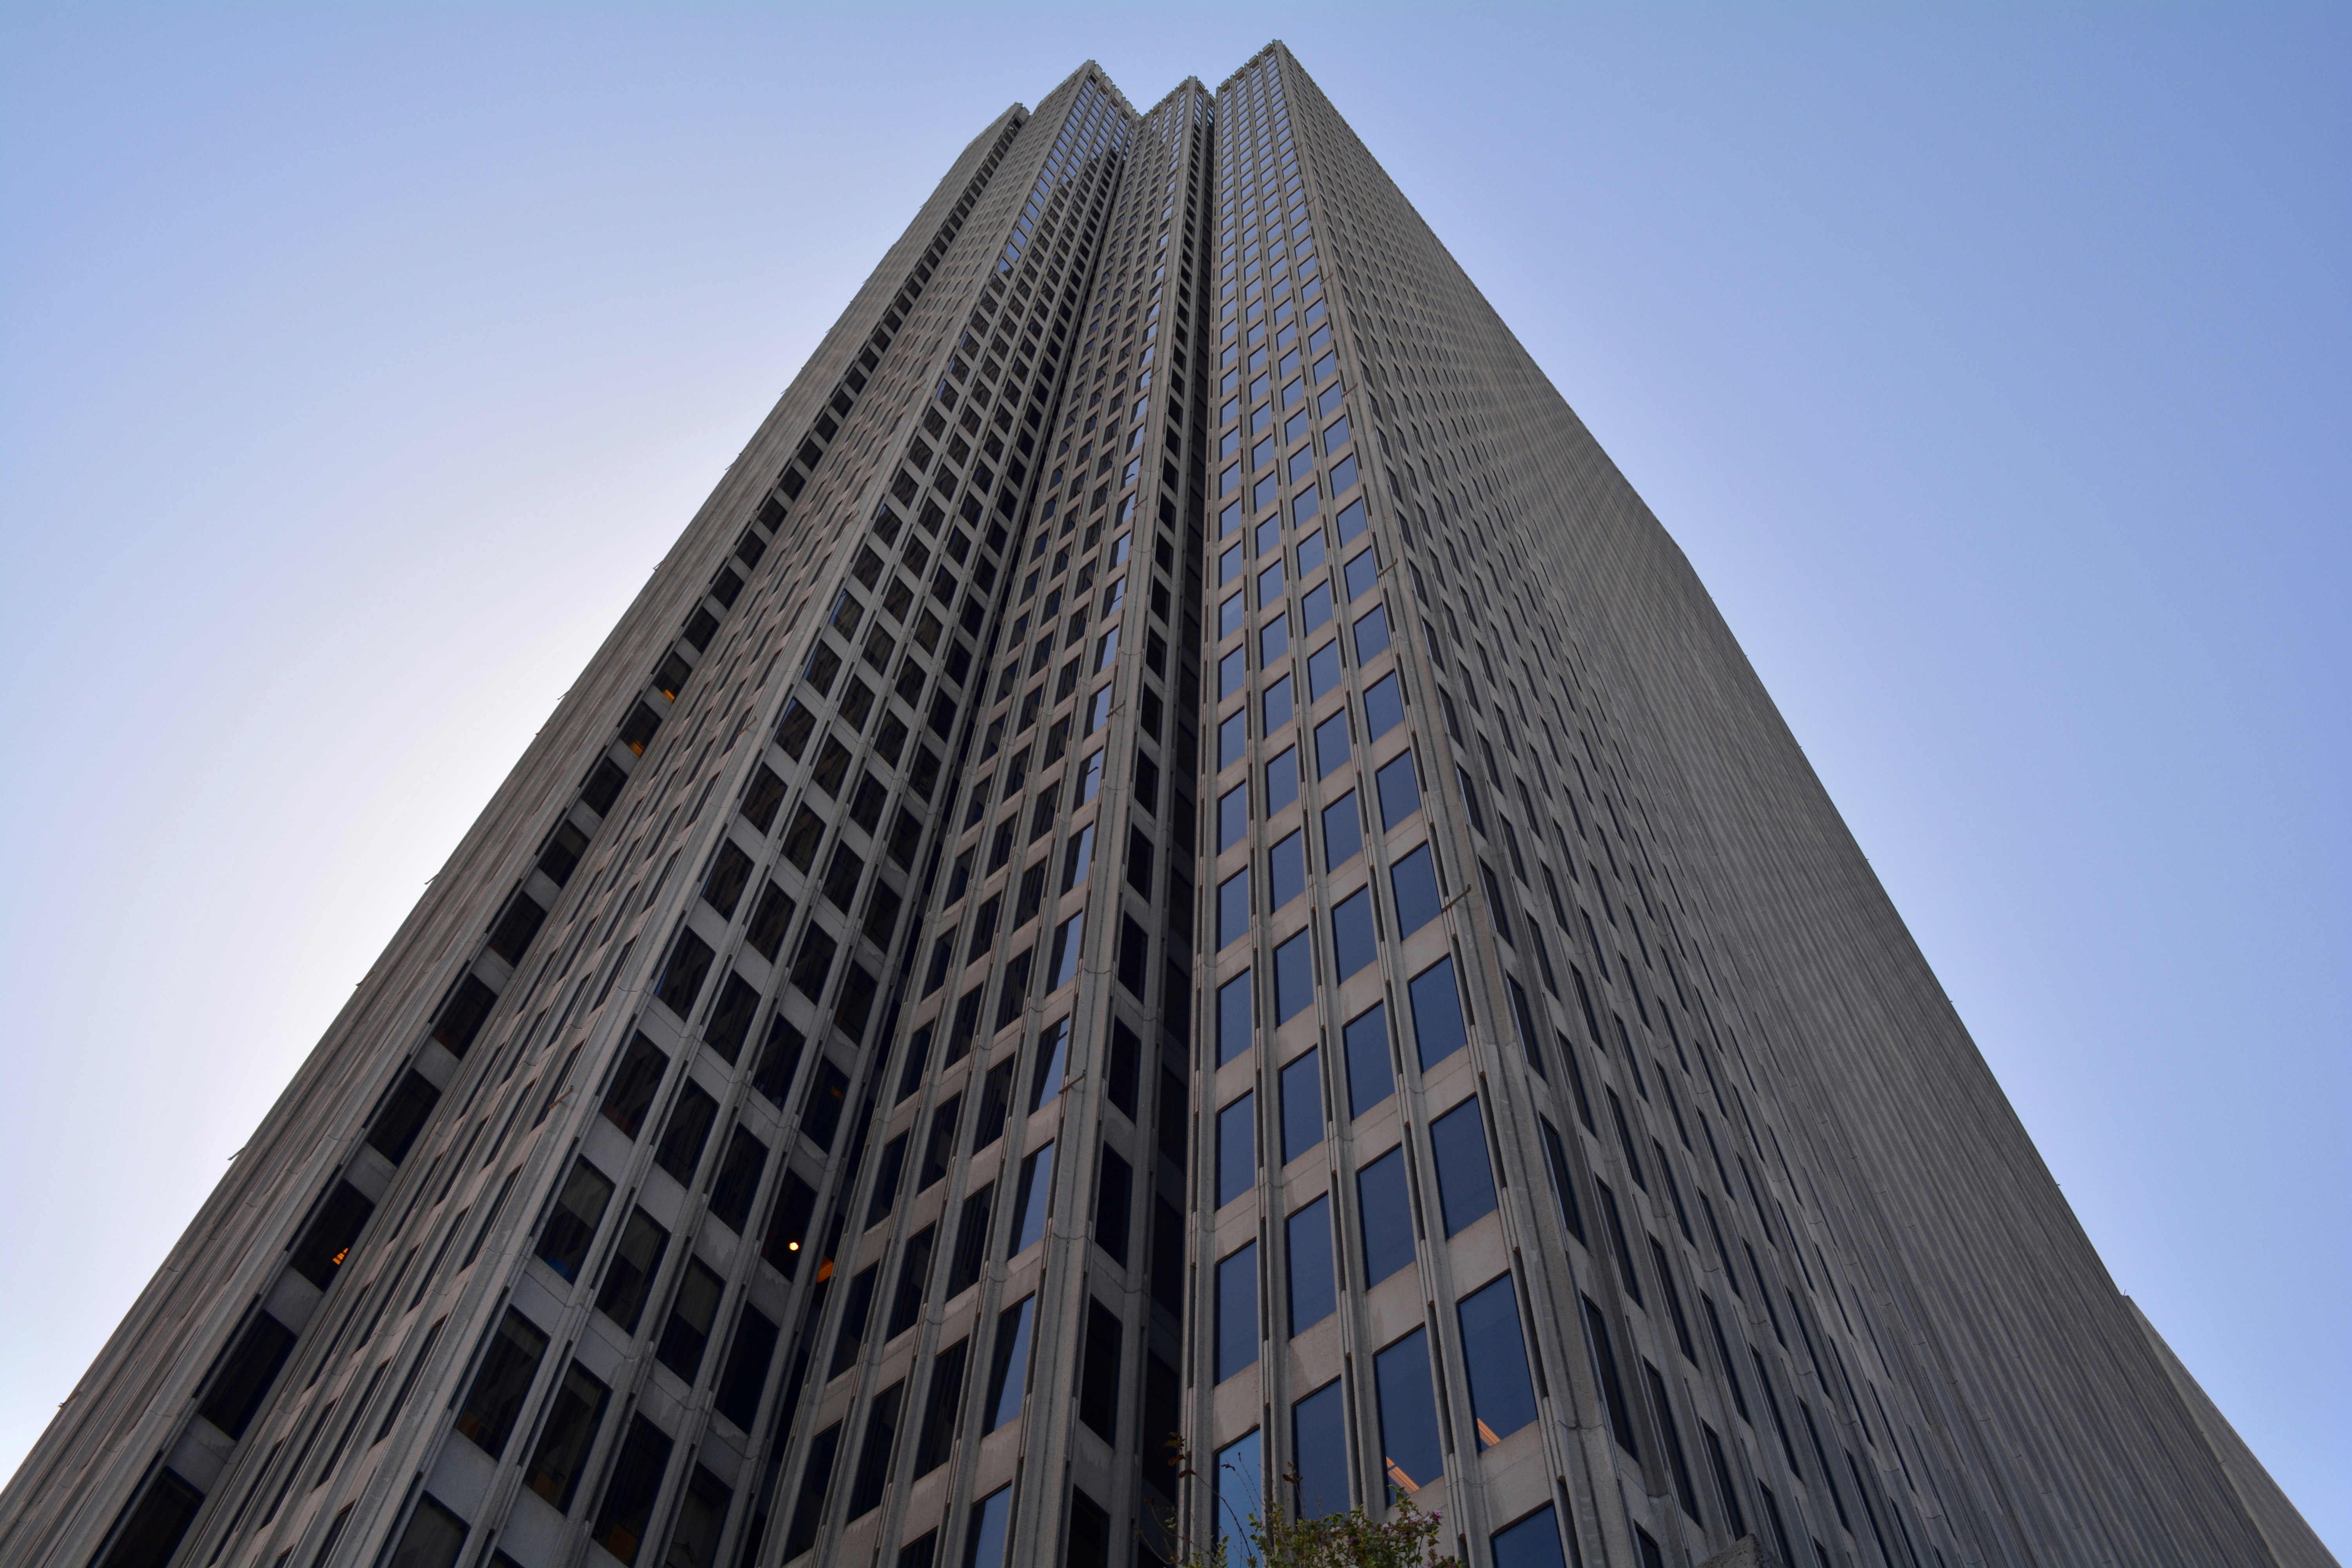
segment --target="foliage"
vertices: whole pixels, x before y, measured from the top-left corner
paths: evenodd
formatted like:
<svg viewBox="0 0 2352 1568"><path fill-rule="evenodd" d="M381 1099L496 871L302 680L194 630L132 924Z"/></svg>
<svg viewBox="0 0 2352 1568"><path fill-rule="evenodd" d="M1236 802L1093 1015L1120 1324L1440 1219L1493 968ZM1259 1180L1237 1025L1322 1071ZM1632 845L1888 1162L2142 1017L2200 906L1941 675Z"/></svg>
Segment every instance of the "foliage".
<svg viewBox="0 0 2352 1568"><path fill-rule="evenodd" d="M1362 1506L1313 1519L1266 1518L1254 1512L1239 1523L1240 1562L1231 1561L1225 1540L1219 1538L1181 1558L1176 1568L1461 1568L1456 1558L1441 1552L1442 1514L1419 1510L1411 1496L1392 1490L1391 1516L1385 1522L1371 1518Z"/></svg>

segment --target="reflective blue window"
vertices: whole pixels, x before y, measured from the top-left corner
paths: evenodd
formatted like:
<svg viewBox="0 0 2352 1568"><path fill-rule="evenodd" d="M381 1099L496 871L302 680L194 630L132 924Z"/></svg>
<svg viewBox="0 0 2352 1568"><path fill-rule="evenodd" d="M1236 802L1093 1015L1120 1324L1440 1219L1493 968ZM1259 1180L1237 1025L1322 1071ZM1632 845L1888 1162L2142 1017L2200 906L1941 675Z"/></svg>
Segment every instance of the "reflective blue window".
<svg viewBox="0 0 2352 1568"><path fill-rule="evenodd" d="M1330 1207L1328 1197L1319 1197L1288 1217L1286 1227L1289 1293L1288 1329L1293 1337L1335 1312L1337 1304L1331 1239Z"/></svg>
<svg viewBox="0 0 2352 1568"><path fill-rule="evenodd" d="M1360 1117L1394 1093L1394 1080L1383 1005L1377 1005L1347 1024L1343 1031L1350 1117Z"/></svg>
<svg viewBox="0 0 2352 1568"><path fill-rule="evenodd" d="M1286 1165L1322 1142L1323 1132L1318 1052L1311 1049L1282 1068L1279 1079L1281 1101L1282 1162Z"/></svg>
<svg viewBox="0 0 2352 1568"><path fill-rule="evenodd" d="M1302 1521L1346 1511L1351 1505L1345 1402L1343 1384L1336 1379L1292 1405L1294 1466L1297 1472L1295 1512Z"/></svg>
<svg viewBox="0 0 2352 1568"><path fill-rule="evenodd" d="M1391 868L1391 884L1401 936L1409 936L1436 918L1442 911L1442 901L1433 871L1432 851L1424 844L1395 862Z"/></svg>
<svg viewBox="0 0 2352 1568"><path fill-rule="evenodd" d="M1462 1300L1457 1308L1474 1421L1480 1448L1492 1446L1533 1423L1537 1417L1536 1399L1528 1369L1523 1332L1512 1278L1507 1274Z"/></svg>
<svg viewBox="0 0 2352 1568"><path fill-rule="evenodd" d="M1449 956L1411 980L1409 989L1420 1063L1424 1072L1467 1045L1466 1029Z"/></svg>
<svg viewBox="0 0 2352 1568"><path fill-rule="evenodd" d="M1444 1475L1442 1448L1436 1423L1433 1383L1424 1330L1417 1329L1374 1356L1383 1469L1390 1484L1410 1496Z"/></svg>
<svg viewBox="0 0 2352 1568"><path fill-rule="evenodd" d="M1477 1100L1474 1098L1433 1121L1430 1132L1446 1235L1454 1236L1496 1208L1496 1197Z"/></svg>
<svg viewBox="0 0 2352 1568"><path fill-rule="evenodd" d="M1410 1194L1401 1145L1360 1169L1358 1177L1360 1207L1368 1285L1377 1285L1414 1262L1415 1247Z"/></svg>
<svg viewBox="0 0 2352 1568"><path fill-rule="evenodd" d="M1421 798L1412 764L1412 753L1408 750L1378 770L1376 779L1384 828L1392 828L1420 809Z"/></svg>
<svg viewBox="0 0 2352 1568"><path fill-rule="evenodd" d="M1258 1317L1255 1241L1218 1262L1216 1279L1215 1362L1217 1381L1222 1382L1255 1363L1258 1352Z"/></svg>
<svg viewBox="0 0 2352 1568"><path fill-rule="evenodd" d="M1245 1093L1219 1111L1217 1120L1218 1205L1223 1206L1249 1193L1255 1186L1256 1139L1253 1094Z"/></svg>

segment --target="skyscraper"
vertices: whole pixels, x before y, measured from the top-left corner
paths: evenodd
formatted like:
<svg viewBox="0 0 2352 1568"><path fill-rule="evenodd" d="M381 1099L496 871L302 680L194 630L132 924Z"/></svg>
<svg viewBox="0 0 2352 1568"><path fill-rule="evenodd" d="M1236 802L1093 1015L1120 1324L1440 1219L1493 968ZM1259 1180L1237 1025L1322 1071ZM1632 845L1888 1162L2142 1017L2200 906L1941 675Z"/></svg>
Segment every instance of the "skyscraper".
<svg viewBox="0 0 2352 1568"><path fill-rule="evenodd" d="M1268 1509L1311 1513L1413 1494L1470 1563L1698 1564L1747 1539L1779 1563L2327 1563L2327 1553L2106 1275L1733 639L1667 536L1287 52L1270 45L1213 93L1190 80L1139 114L1093 65L982 132L866 283L548 722L0 1497L0 1562L112 1568L883 1563L924 1568L1166 1562Z"/></svg>

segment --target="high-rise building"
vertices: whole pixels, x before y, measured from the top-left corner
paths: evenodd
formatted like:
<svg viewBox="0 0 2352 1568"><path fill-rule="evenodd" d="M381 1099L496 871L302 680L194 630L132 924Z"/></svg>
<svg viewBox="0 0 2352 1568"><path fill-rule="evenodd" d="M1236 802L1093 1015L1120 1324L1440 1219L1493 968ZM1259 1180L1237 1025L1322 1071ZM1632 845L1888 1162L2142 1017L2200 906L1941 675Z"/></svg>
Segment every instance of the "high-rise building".
<svg viewBox="0 0 2352 1568"><path fill-rule="evenodd" d="M1657 1568L1738 1555L1778 1564L2327 1563L2327 1552L2109 1278L1685 558L1289 53L1271 45L1213 93L1192 79L1139 114L1094 65L973 141L774 407L297 1075L0 1499L0 1562L84 1568L1145 1564L1204 1548L1265 1510L1314 1513L1412 1494L1465 1563Z"/></svg>

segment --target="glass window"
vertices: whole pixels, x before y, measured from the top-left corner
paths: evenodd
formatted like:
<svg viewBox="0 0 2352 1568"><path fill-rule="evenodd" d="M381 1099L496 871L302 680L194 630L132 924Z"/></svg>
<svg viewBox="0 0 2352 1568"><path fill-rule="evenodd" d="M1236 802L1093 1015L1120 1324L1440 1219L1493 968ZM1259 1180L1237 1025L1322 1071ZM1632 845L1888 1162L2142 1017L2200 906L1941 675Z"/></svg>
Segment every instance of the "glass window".
<svg viewBox="0 0 2352 1568"><path fill-rule="evenodd" d="M1266 810L1270 816L1298 798L1298 773L1297 749L1292 746L1268 761L1265 768L1266 786Z"/></svg>
<svg viewBox="0 0 2352 1568"><path fill-rule="evenodd" d="M985 1431L995 1431L1020 1415L1028 1371L1034 1300L1033 1295L1003 1310L999 1315L993 1350Z"/></svg>
<svg viewBox="0 0 2352 1568"><path fill-rule="evenodd" d="M1294 707L1291 678L1286 673L1267 685L1263 699L1263 733L1272 736L1290 723L1294 715Z"/></svg>
<svg viewBox="0 0 2352 1568"><path fill-rule="evenodd" d="M1218 728L1218 765L1221 770L1241 761L1246 751L1247 738L1246 707L1235 711L1222 721Z"/></svg>
<svg viewBox="0 0 2352 1568"><path fill-rule="evenodd" d="M1395 1088L1385 1019L1385 1006L1381 1003L1346 1024L1343 1037L1351 1118L1358 1117L1390 1098Z"/></svg>
<svg viewBox="0 0 2352 1568"><path fill-rule="evenodd" d="M1252 1191L1255 1185L1256 1149L1254 1095L1246 1092L1219 1111L1217 1121L1218 1156L1218 1205L1222 1207Z"/></svg>
<svg viewBox="0 0 2352 1568"><path fill-rule="evenodd" d="M1467 1045L1466 1031L1449 955L1408 983L1420 1063L1424 1072Z"/></svg>
<svg viewBox="0 0 2352 1568"><path fill-rule="evenodd" d="M456 1422L456 1429L496 1460L502 1456L550 1337L518 1312L509 1308L484 1355Z"/></svg>
<svg viewBox="0 0 2352 1568"><path fill-rule="evenodd" d="M1411 1202L1402 1151L1400 1145L1362 1168L1357 1176L1368 1286L1376 1286L1415 1261L1415 1243Z"/></svg>
<svg viewBox="0 0 2352 1568"><path fill-rule="evenodd" d="M1387 649L1390 645L1391 637L1384 606L1378 606L1354 623L1355 651L1357 661L1361 665Z"/></svg>
<svg viewBox="0 0 2352 1568"><path fill-rule="evenodd" d="M1218 1540L1223 1562L1234 1565L1255 1560L1245 1521L1265 1512L1260 1432L1255 1431L1218 1450L1213 1485L1213 1510L1217 1518Z"/></svg>
<svg viewBox="0 0 2352 1568"><path fill-rule="evenodd" d="M546 1220L540 1239L538 1256L566 1281L575 1281L597 1230L605 1205L613 1191L613 1182L583 1159L577 1160Z"/></svg>
<svg viewBox="0 0 2352 1568"><path fill-rule="evenodd" d="M1411 751L1406 751L1379 769L1375 775L1384 828L1392 828L1420 809L1421 799Z"/></svg>
<svg viewBox="0 0 2352 1568"><path fill-rule="evenodd" d="M1231 696L1246 683L1247 670L1245 649L1237 647L1221 658L1217 666L1218 696L1220 700Z"/></svg>
<svg viewBox="0 0 2352 1568"><path fill-rule="evenodd" d="M1265 519L1260 523L1255 533L1255 552L1261 556L1278 545L1281 531L1281 522L1278 515Z"/></svg>
<svg viewBox="0 0 2352 1568"><path fill-rule="evenodd" d="M963 1552L970 1568L1004 1568L1004 1553L1011 1545L1013 1533L1013 1488L1001 1486L971 1505L971 1542Z"/></svg>
<svg viewBox="0 0 2352 1568"><path fill-rule="evenodd" d="M1250 1045L1253 1022L1254 1000L1251 973L1245 972L1237 977L1221 984L1218 994L1218 1058L1220 1065L1230 1062Z"/></svg>
<svg viewBox="0 0 2352 1568"><path fill-rule="evenodd" d="M575 1363L569 1368L553 1398L522 1483L562 1512L568 1512L575 1498L582 1470L594 1442L609 1396L609 1389Z"/></svg>
<svg viewBox="0 0 2352 1568"><path fill-rule="evenodd" d="M1318 700L1337 688L1341 677L1341 666L1338 643L1336 639L1323 645L1308 656L1307 669L1310 700Z"/></svg>
<svg viewBox="0 0 2352 1568"><path fill-rule="evenodd" d="M1491 1537L1494 1568L1565 1568L1553 1508L1549 1505Z"/></svg>
<svg viewBox="0 0 2352 1568"><path fill-rule="evenodd" d="M1258 1316L1255 1241L1221 1260L1216 1268L1215 1376L1220 1384L1256 1363L1258 1352Z"/></svg>
<svg viewBox="0 0 2352 1568"><path fill-rule="evenodd" d="M1319 1065L1317 1050L1310 1049L1281 1069L1282 1161L1286 1165L1321 1142L1323 1135Z"/></svg>
<svg viewBox="0 0 2352 1568"><path fill-rule="evenodd" d="M1043 1237L1052 1184L1054 1145L1049 1142L1026 1156L1022 1165L1013 1212L1014 1223L1008 1256L1016 1255Z"/></svg>
<svg viewBox="0 0 2352 1568"><path fill-rule="evenodd" d="M1285 575L1282 563L1278 557L1276 562L1259 574L1257 581L1257 603L1262 609L1279 603L1284 589Z"/></svg>
<svg viewBox="0 0 2352 1568"><path fill-rule="evenodd" d="M1244 619L1246 607L1244 595L1236 592L1225 599L1219 606L1218 624L1218 636L1220 639L1241 630Z"/></svg>
<svg viewBox="0 0 2352 1568"><path fill-rule="evenodd" d="M1314 737L1318 779L1326 777L1348 761L1350 754L1350 740L1348 716L1344 710L1316 727Z"/></svg>
<svg viewBox="0 0 2352 1568"><path fill-rule="evenodd" d="M1310 634L1331 619L1333 612L1330 583L1327 581L1318 584L1303 595L1301 602L1302 635Z"/></svg>
<svg viewBox="0 0 2352 1568"><path fill-rule="evenodd" d="M1246 837L1249 816L1248 787L1245 782L1221 795L1218 805L1218 836L1217 847L1221 851L1241 842Z"/></svg>
<svg viewBox="0 0 2352 1568"><path fill-rule="evenodd" d="M1260 630L1260 662L1262 667L1269 664L1286 654L1288 643L1287 617L1286 614L1277 616Z"/></svg>
<svg viewBox="0 0 2352 1568"><path fill-rule="evenodd" d="M1398 860L1391 868L1391 882L1401 934L1407 937L1438 917L1442 910L1442 902L1434 878L1431 852L1424 844Z"/></svg>
<svg viewBox="0 0 2352 1568"><path fill-rule="evenodd" d="M1475 1097L1431 1121L1430 1135L1446 1235L1453 1237L1496 1208L1496 1195L1477 1101Z"/></svg>
<svg viewBox="0 0 2352 1568"><path fill-rule="evenodd" d="M1320 1196L1289 1216L1286 1225L1286 1249L1288 1267L1288 1331L1292 1337L1335 1313L1337 1304L1329 1199Z"/></svg>
<svg viewBox="0 0 2352 1568"><path fill-rule="evenodd" d="M1377 740L1402 721L1404 715L1398 677L1392 673L1382 678L1365 689L1363 698L1370 738ZM1360 641L1359 658L1366 658Z"/></svg>
<svg viewBox="0 0 2352 1568"><path fill-rule="evenodd" d="M1306 1009L1313 1001L1312 949L1310 932L1303 931L1275 950L1275 966L1277 1023L1284 1022Z"/></svg>
<svg viewBox="0 0 2352 1568"><path fill-rule="evenodd" d="M1480 1448L1492 1446L1534 1422L1538 1415L1533 1387L1528 1374L1523 1333L1512 1278L1507 1274L1461 1300L1457 1308L1474 1421Z"/></svg>
<svg viewBox="0 0 2352 1568"><path fill-rule="evenodd" d="M1342 1383L1337 1379L1293 1405L1293 1454L1297 1475L1296 1514L1304 1521L1348 1510L1351 1502L1346 1405Z"/></svg>
<svg viewBox="0 0 2352 1568"><path fill-rule="evenodd" d="M1319 529L1307 534L1299 540L1297 549L1297 568L1302 581L1323 565L1327 557L1327 543L1325 536ZM1328 603L1328 587L1324 590Z"/></svg>
<svg viewBox="0 0 2352 1568"><path fill-rule="evenodd" d="M1355 795L1352 790L1322 811L1322 821L1326 852L1325 864L1327 871L1335 870L1350 860L1360 851L1362 843L1361 823Z"/></svg>
<svg viewBox="0 0 2352 1568"><path fill-rule="evenodd" d="M1306 869L1304 846L1304 830L1291 832L1268 850L1269 908L1278 910L1305 891Z"/></svg>
<svg viewBox="0 0 2352 1568"><path fill-rule="evenodd" d="M1384 1470L1390 1484L1410 1496L1444 1474L1441 1443L1435 1419L1434 1391L1424 1329L1417 1329L1375 1355L1375 1376Z"/></svg>
<svg viewBox="0 0 2352 1568"><path fill-rule="evenodd" d="M1242 939L1247 932L1251 913L1251 873L1245 867L1220 883L1217 900L1217 946L1221 949Z"/></svg>

